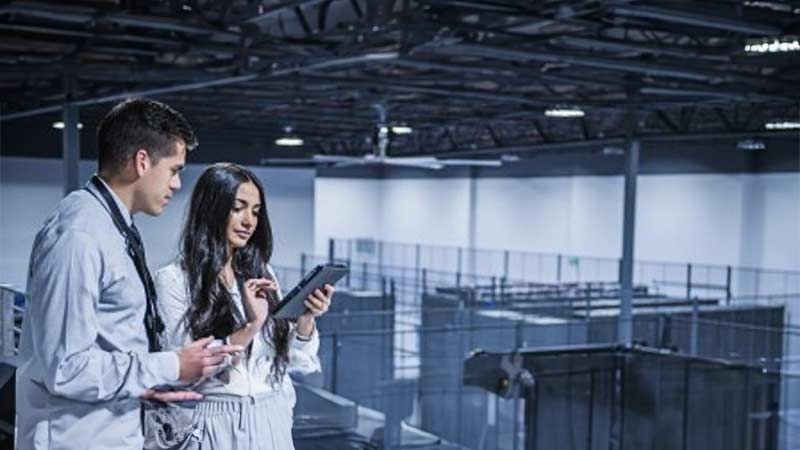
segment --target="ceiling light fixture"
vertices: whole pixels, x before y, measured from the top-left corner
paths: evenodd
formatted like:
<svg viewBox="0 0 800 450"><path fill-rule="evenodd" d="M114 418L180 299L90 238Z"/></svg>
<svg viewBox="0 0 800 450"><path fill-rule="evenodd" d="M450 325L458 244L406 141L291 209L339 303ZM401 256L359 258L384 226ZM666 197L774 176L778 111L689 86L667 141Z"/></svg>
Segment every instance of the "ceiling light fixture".
<svg viewBox="0 0 800 450"><path fill-rule="evenodd" d="M500 160L505 163L509 163L518 162L520 161L520 157L516 154L512 153L504 153L500 155Z"/></svg>
<svg viewBox="0 0 800 450"><path fill-rule="evenodd" d="M565 108L560 107L556 108L550 108L545 111L545 117L570 118L575 118L584 117L585 114L584 111L578 108Z"/></svg>
<svg viewBox="0 0 800 450"><path fill-rule="evenodd" d="M285 135L275 140L275 144L279 146L294 147L302 146L304 143L303 139L297 136L292 134L292 127L287 125L284 129Z"/></svg>
<svg viewBox="0 0 800 450"><path fill-rule="evenodd" d="M302 146L304 143L303 139L296 137L283 137L275 140L275 144L281 146L289 146L291 147Z"/></svg>
<svg viewBox="0 0 800 450"><path fill-rule="evenodd" d="M742 150L753 151L763 150L767 147L763 141L751 139L745 139L737 142L737 148Z"/></svg>
<svg viewBox="0 0 800 450"><path fill-rule="evenodd" d="M768 130L800 130L800 122L786 121L781 122L770 122L765 124L765 128Z"/></svg>
<svg viewBox="0 0 800 450"><path fill-rule="evenodd" d="M792 13L792 5L771 1L745 1L743 6L758 8L769 9L776 12Z"/></svg>
<svg viewBox="0 0 800 450"><path fill-rule="evenodd" d="M57 121L52 123L52 127L56 129L63 130L65 126L63 121ZM77 130L78 128L79 130L83 129L83 124L78 122L77 126Z"/></svg>
<svg viewBox="0 0 800 450"><path fill-rule="evenodd" d="M745 47L745 51L751 53L768 53L789 52L800 51L800 41L797 37L785 38L764 39L756 41L749 41Z"/></svg>
<svg viewBox="0 0 800 450"><path fill-rule="evenodd" d="M625 151L623 148L615 146L606 146L602 148L601 152L603 155L610 156L618 156L625 155Z"/></svg>
<svg viewBox="0 0 800 450"><path fill-rule="evenodd" d="M391 129L394 134L399 135L411 134L414 131L411 127L403 125L398 125L400 126L392 126Z"/></svg>

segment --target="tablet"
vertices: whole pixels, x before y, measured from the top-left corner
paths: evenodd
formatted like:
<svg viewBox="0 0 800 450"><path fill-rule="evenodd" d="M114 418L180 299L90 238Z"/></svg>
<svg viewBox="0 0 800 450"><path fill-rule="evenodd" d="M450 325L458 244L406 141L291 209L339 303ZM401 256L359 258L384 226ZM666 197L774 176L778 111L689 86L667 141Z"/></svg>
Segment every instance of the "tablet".
<svg viewBox="0 0 800 450"><path fill-rule="evenodd" d="M339 280L346 275L349 269L346 265L340 264L325 264L318 265L310 272L286 295L273 312L273 316L279 319L298 319L306 310L304 303L308 296L316 289L323 289L325 284L329 284L333 285Z"/></svg>

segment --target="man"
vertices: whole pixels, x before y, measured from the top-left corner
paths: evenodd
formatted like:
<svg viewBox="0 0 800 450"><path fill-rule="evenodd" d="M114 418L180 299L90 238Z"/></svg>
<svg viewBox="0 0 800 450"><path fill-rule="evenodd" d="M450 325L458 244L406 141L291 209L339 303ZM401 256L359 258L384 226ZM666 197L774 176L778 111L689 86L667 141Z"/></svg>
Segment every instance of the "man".
<svg viewBox="0 0 800 450"><path fill-rule="evenodd" d="M145 99L132 99L115 106L97 128L99 173L85 187L66 196L35 238L29 267L26 317L24 321L17 378L17 448L27 450L141 449L143 442L140 419L140 398L174 401L200 398L196 393L153 391L154 387L193 380L216 372L227 355L242 350L236 346L205 347L213 338L202 339L177 351L161 352L158 338L163 325L157 313L153 283L146 265L143 246L132 216L140 212L154 216L161 214L173 192L181 187L180 176L187 152L197 144L194 133L184 118L166 105Z"/></svg>

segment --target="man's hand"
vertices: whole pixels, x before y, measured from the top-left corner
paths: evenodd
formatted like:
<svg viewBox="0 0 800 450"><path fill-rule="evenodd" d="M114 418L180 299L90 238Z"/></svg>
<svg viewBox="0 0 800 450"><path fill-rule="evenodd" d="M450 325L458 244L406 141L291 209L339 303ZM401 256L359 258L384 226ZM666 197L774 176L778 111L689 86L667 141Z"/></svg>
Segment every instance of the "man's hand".
<svg viewBox="0 0 800 450"><path fill-rule="evenodd" d="M221 345L210 348L206 347L215 339L211 336L198 340L187 346L177 350L180 365L179 376L179 381L186 382L193 381L203 377L208 377L219 371L220 367L225 360L226 356L235 356L236 354L244 351L243 347L239 345Z"/></svg>

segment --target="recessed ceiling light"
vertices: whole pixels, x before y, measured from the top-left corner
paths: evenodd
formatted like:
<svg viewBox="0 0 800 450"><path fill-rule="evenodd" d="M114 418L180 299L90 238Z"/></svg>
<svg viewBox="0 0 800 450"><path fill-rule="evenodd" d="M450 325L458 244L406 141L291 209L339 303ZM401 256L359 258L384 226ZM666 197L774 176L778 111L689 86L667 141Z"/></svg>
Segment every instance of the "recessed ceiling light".
<svg viewBox="0 0 800 450"><path fill-rule="evenodd" d="M303 139L293 133L292 134L293 129L291 125L287 125L283 127L284 132L284 136L278 138L274 141L276 145L281 146L293 147L302 146L304 143Z"/></svg>

